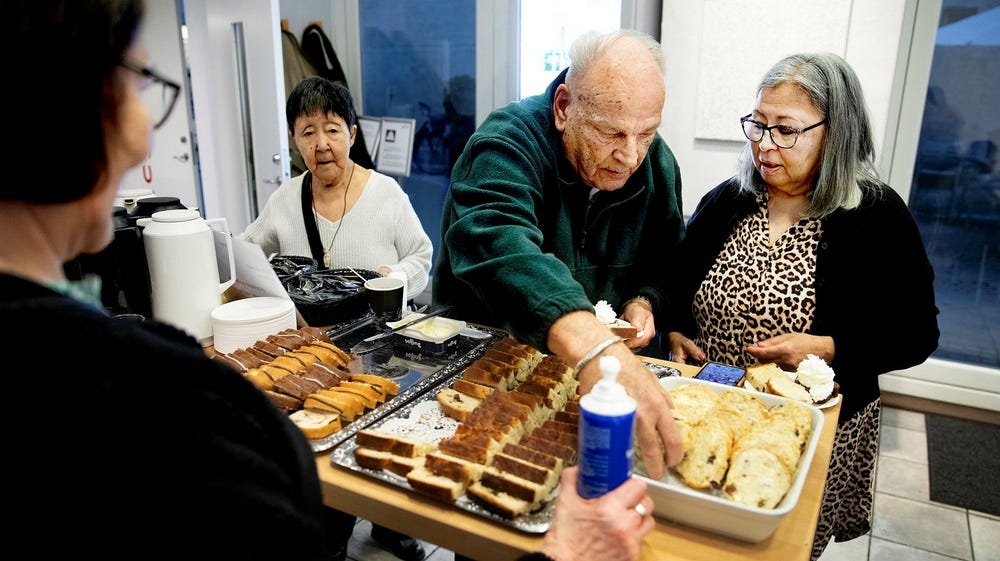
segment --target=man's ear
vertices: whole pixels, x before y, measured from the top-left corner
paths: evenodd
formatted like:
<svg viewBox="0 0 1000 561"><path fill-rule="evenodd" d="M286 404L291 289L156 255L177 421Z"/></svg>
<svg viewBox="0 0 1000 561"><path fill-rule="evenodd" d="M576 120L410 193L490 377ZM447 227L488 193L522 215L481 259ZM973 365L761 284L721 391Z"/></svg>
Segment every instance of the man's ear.
<svg viewBox="0 0 1000 561"><path fill-rule="evenodd" d="M570 103L571 97L569 89L565 84L559 84L553 98L553 108L555 127L561 132L565 131L567 120L567 109Z"/></svg>

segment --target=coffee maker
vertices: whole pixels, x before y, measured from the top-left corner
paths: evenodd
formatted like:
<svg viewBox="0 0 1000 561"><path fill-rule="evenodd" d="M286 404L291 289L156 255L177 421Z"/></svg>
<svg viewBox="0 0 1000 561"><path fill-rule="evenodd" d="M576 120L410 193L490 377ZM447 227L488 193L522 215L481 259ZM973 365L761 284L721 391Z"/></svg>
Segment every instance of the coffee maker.
<svg viewBox="0 0 1000 561"><path fill-rule="evenodd" d="M79 280L90 274L96 274L102 279L101 300L107 311L113 315L126 313L139 314L147 318L152 317L152 310L149 275L140 227L129 222L125 207L112 207L114 227L114 239L104 250L95 254L83 254L63 265L65 273L70 280Z"/></svg>

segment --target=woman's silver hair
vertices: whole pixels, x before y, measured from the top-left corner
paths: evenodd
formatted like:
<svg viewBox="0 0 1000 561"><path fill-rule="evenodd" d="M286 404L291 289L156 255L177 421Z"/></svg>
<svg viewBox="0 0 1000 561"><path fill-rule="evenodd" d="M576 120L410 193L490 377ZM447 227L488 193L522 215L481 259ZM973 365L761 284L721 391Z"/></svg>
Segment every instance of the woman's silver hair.
<svg viewBox="0 0 1000 561"><path fill-rule="evenodd" d="M571 45L568 53L571 61L571 65L565 80L572 89L574 81L585 73L592 63L612 45L621 39L628 37L636 39L645 46L661 71L664 67L664 56L662 46L652 36L640 31L628 29L602 34L595 31L588 32L575 39Z"/></svg>
<svg viewBox="0 0 1000 561"><path fill-rule="evenodd" d="M872 125L859 80L850 65L840 56L830 53L793 54L778 62L764 75L757 89L758 94L765 88L772 88L788 83L796 85L807 95L814 107L826 117L826 129L817 178L812 190L806 214L813 217L824 217L840 208L851 209L861 202L863 185L880 183L875 161ZM754 164L749 141L739 156L737 176L741 190L756 192L767 188Z"/></svg>

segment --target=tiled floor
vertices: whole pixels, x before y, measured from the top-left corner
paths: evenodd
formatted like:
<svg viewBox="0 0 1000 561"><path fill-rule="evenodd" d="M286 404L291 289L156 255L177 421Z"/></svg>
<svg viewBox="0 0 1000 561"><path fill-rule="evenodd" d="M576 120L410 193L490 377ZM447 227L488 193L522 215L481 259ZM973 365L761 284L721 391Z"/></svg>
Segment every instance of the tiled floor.
<svg viewBox="0 0 1000 561"><path fill-rule="evenodd" d="M877 473L873 528L869 535L849 542L829 544L820 561L945 561L952 560L975 561L1000 561L1000 517L934 502L929 499L929 489L926 436L923 414L885 407L882 417L880 452Z"/></svg>
<svg viewBox="0 0 1000 561"><path fill-rule="evenodd" d="M1000 517L968 510L930 501L926 439L923 414L887 407L882 414L880 456L877 471L875 510L873 529L869 535L845 543L831 543L819 561L1000 561ZM395 561L397 557L378 547L370 538L370 521L359 520L349 547L349 558L356 561ZM453 561L453 552L425 542L429 561Z"/></svg>

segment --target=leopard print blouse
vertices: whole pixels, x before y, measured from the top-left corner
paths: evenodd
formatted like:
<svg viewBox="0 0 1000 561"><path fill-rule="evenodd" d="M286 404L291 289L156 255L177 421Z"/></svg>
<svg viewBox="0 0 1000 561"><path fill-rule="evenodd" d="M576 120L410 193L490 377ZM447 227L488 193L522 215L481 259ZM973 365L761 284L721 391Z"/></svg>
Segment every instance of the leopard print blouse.
<svg viewBox="0 0 1000 561"><path fill-rule="evenodd" d="M781 235L774 245L770 246L767 212L767 194L763 193L757 198L758 210L737 224L696 293L693 302L693 311L700 333L695 341L706 354L708 360L745 367L757 363L756 359L743 350L746 346L767 338L787 333L806 332L811 326L815 308L815 276L816 254L823 227L818 218L803 218Z"/></svg>

